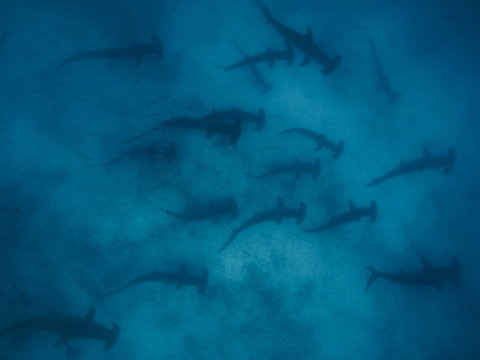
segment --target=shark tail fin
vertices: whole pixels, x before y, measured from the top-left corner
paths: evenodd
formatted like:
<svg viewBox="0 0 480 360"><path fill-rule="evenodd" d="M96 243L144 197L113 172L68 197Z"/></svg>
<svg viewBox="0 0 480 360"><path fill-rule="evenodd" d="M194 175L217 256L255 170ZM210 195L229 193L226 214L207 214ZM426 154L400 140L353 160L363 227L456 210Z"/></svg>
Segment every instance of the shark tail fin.
<svg viewBox="0 0 480 360"><path fill-rule="evenodd" d="M305 203L301 203L299 207L299 211L298 216L296 222L297 225L301 225L303 222L305 218L306 214L306 205Z"/></svg>
<svg viewBox="0 0 480 360"><path fill-rule="evenodd" d="M209 275L208 270L204 269L202 271L201 279L197 291L199 295L203 295L205 292L208 286L209 279Z"/></svg>
<svg viewBox="0 0 480 360"><path fill-rule="evenodd" d="M457 257L453 257L451 260L451 266L452 274L451 281L453 285L458 285L459 281L460 281L461 269L459 260Z"/></svg>
<svg viewBox="0 0 480 360"><path fill-rule="evenodd" d="M338 66L340 63L342 59L341 56L337 55L334 59L332 59L330 63L322 70L322 74L325 75L327 75L334 71Z"/></svg>
<svg viewBox="0 0 480 360"><path fill-rule="evenodd" d="M371 275L367 284L364 290L366 292L371 285L380 277L380 273L378 271L371 267L366 268L371 272Z"/></svg>
<svg viewBox="0 0 480 360"><path fill-rule="evenodd" d="M338 159L341 155L343 153L344 147L344 142L342 141L340 141L337 146L334 152L333 158L336 159Z"/></svg>
<svg viewBox="0 0 480 360"><path fill-rule="evenodd" d="M452 169L456 159L456 155L455 150L454 148L449 148L448 152L446 165L445 168L445 174L446 174L450 173Z"/></svg>
<svg viewBox="0 0 480 360"><path fill-rule="evenodd" d="M378 213L376 201L371 201L370 204L370 221L373 222L376 220Z"/></svg>
<svg viewBox="0 0 480 360"><path fill-rule="evenodd" d="M112 327L112 329L110 330L107 338L104 345L104 350L108 351L109 350L115 345L118 339L120 331L120 328L118 324L113 324Z"/></svg>
<svg viewBox="0 0 480 360"><path fill-rule="evenodd" d="M258 111L257 116L258 116L258 120L256 128L257 130L261 130L264 127L265 123L266 114L264 109L262 108L261 107Z"/></svg>

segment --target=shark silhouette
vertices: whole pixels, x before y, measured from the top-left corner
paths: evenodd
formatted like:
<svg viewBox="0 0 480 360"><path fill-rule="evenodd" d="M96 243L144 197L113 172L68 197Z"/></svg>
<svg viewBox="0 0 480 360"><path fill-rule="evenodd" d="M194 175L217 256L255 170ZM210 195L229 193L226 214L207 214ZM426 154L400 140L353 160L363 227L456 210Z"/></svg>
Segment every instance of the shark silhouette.
<svg viewBox="0 0 480 360"><path fill-rule="evenodd" d="M421 157L407 162L401 162L399 166L388 172L384 175L376 178L365 186L370 187L378 185L389 179L402 175L414 172L420 172L427 169L443 168L446 175L452 170L456 157L454 148L450 148L446 156L432 155L426 147L422 147L423 153Z"/></svg>
<svg viewBox="0 0 480 360"><path fill-rule="evenodd" d="M181 220L193 222L207 220L212 219L216 221L221 217L227 216L231 216L235 220L238 216L238 209L237 204L234 198L230 198L220 201L211 201L206 208L193 209L182 213L165 210L165 213L171 216Z"/></svg>
<svg viewBox="0 0 480 360"><path fill-rule="evenodd" d="M53 317L41 317L18 321L10 326L0 334L6 335L29 329L40 330L56 333L60 336L55 346L62 345L75 338L81 338L104 341L104 349L109 350L114 346L118 339L120 330L119 325L114 324L110 330L95 321L95 308L93 305L89 310L88 314L84 317L75 316Z"/></svg>
<svg viewBox="0 0 480 360"><path fill-rule="evenodd" d="M372 273L365 288L365 292L377 279L384 279L391 282L405 286L416 287L433 287L440 291L443 289L443 283L450 281L454 285L458 284L461 272L460 265L458 258L454 257L451 260L450 266L442 266L436 267L432 266L430 262L424 258L421 259L423 265L422 269L415 271L406 271L400 270L399 272L395 273L380 272L369 266L368 270Z"/></svg>
<svg viewBox="0 0 480 360"><path fill-rule="evenodd" d="M253 176L255 178L264 178L283 174L292 173L295 175L295 179L299 178L303 174L308 173L312 174L312 179L317 179L320 173L321 169L320 161L317 159L312 163L301 162L297 160L292 164L277 167L268 171L261 175Z"/></svg>

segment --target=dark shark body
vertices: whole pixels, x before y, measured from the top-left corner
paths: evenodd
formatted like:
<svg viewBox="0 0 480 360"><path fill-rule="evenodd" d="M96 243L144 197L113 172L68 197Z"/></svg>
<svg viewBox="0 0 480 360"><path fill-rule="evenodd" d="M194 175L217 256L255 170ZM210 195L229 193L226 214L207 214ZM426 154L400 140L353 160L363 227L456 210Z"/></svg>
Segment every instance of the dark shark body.
<svg viewBox="0 0 480 360"><path fill-rule="evenodd" d="M166 146L144 146L131 149L123 152L117 156L106 162L98 165L103 166L109 166L128 160L142 159L146 159L153 163L158 162L173 162L177 157L177 148L175 143L172 142Z"/></svg>
<svg viewBox="0 0 480 360"><path fill-rule="evenodd" d="M57 71L64 67L65 65L73 63L83 59L131 59L140 64L144 57L154 55L163 56L163 48L160 39L155 35L153 34L151 43L121 48L116 48L99 50L86 52L70 57L65 60L57 67Z"/></svg>
<svg viewBox="0 0 480 360"><path fill-rule="evenodd" d="M264 178L278 175L291 173L295 175L295 178L299 178L301 174L306 174L311 173L313 179L317 179L320 173L321 169L320 161L317 159L312 163L301 162L297 160L292 164L281 166L273 169L261 175L253 176L255 178Z"/></svg>
<svg viewBox="0 0 480 360"><path fill-rule="evenodd" d="M215 123L230 123L234 124L236 121L240 121L243 124L248 123L255 124L258 131L263 128L265 124L265 119L266 117L264 109L259 109L257 113L253 113L242 110L239 108L233 108L229 110L218 111L214 110L209 114L204 116L202 119L203 120Z"/></svg>
<svg viewBox="0 0 480 360"><path fill-rule="evenodd" d="M218 251L219 254L221 252L233 242L240 232L252 226L262 223L266 222L273 221L279 224L285 219L291 218L296 219L296 222L299 226L303 221L306 214L306 207L304 203L301 203L298 209L292 208L285 208L283 203L279 198L277 208L255 213L256 214L246 221L239 227L233 230L229 238L225 243Z"/></svg>
<svg viewBox="0 0 480 360"><path fill-rule="evenodd" d="M20 321L13 324L5 330L4 334L8 334L30 329L47 331L59 334L59 338L56 344L58 346L62 345L75 338L81 338L97 340L105 342L104 347L105 351L111 349L118 339L119 333L119 326L115 324L109 329L95 321L95 309L92 305L86 317L71 316L59 317L39 317Z"/></svg>
<svg viewBox="0 0 480 360"><path fill-rule="evenodd" d="M196 130L207 132L206 133L207 138L209 138L215 134L218 134L229 138L230 145L233 145L237 143L241 134L242 126L242 121L237 120L232 124L224 122L212 121L203 119L189 118L174 118L176 119L165 120L161 125L165 127L178 128Z"/></svg>
<svg viewBox="0 0 480 360"><path fill-rule="evenodd" d="M294 58L294 52L292 47L288 42L286 51L275 51L270 48L265 52L250 56L246 56L243 60L228 66L220 66L226 71L228 71L265 62L269 64L269 68L273 68L276 62L285 60L289 66L293 64Z"/></svg>
<svg viewBox="0 0 480 360"><path fill-rule="evenodd" d="M400 98L401 94L393 90L390 83L390 80L383 67L378 57L376 50L375 45L372 38L370 38L371 47L374 59L375 73L377 80L377 91L384 93L388 99L390 104L394 103Z"/></svg>
<svg viewBox="0 0 480 360"><path fill-rule="evenodd" d="M299 134L312 140L316 142L317 146L315 150L317 151L321 149L326 149L332 152L335 160L343 153L344 147L344 143L345 142L341 141L337 144L335 144L329 140L328 140L326 136L322 134L319 134L311 130L303 128L290 128L278 134L276 137L288 133L294 133Z"/></svg>
<svg viewBox="0 0 480 360"><path fill-rule="evenodd" d="M308 233L314 233L323 231L331 229L351 222L358 221L363 217L369 217L371 222L375 222L377 215L377 209L376 202L372 201L369 207L357 207L350 200L349 205L349 210L343 214L332 218L331 220L324 224L318 227L310 229L304 231Z"/></svg>
<svg viewBox="0 0 480 360"><path fill-rule="evenodd" d="M326 75L334 71L341 61L341 57L337 56L333 59L328 56L314 41L312 32L310 27L305 35L303 35L279 22L274 18L270 12L259 0L255 0L256 3L265 17L267 22L272 25L279 34L292 46L304 53L305 57L300 66L304 66L308 64L313 60L324 67L322 74Z"/></svg>
<svg viewBox="0 0 480 360"><path fill-rule="evenodd" d="M178 219L191 222L208 220L212 219L216 222L220 217L231 216L235 220L238 216L238 208L235 199L231 198L220 201L211 201L206 208L195 209L185 212L181 213L165 210L165 213L169 215Z"/></svg>
<svg viewBox="0 0 480 360"><path fill-rule="evenodd" d="M258 69L255 64L249 64L248 67L253 76L255 80L254 84L256 84L261 88L263 93L265 94L269 92L272 88L273 87L273 83L266 80L264 76L262 75ZM237 45L234 46L238 49L238 50L244 57L248 57L248 55L242 48Z"/></svg>
<svg viewBox="0 0 480 360"><path fill-rule="evenodd" d="M365 292L377 279L384 279L391 282L405 286L416 287L433 287L441 291L445 282L449 281L455 285L458 283L461 270L459 260L456 258L452 258L450 266L445 266L433 267L426 259L422 258L423 268L417 271L404 271L402 270L396 273L380 272L371 267L367 267L371 273L370 278L365 288Z"/></svg>
<svg viewBox="0 0 480 360"><path fill-rule="evenodd" d="M116 290L102 296L102 298L108 297L117 294L134 285L147 282L160 282L170 284L175 284L178 289L184 286L190 286L197 287L197 292L199 295L203 295L208 285L209 275L207 270L203 268L201 275L189 273L184 263L178 271L168 271L162 272L158 271L146 274L134 279L124 286Z"/></svg>
<svg viewBox="0 0 480 360"><path fill-rule="evenodd" d="M401 162L399 166L388 172L384 175L374 179L368 184L365 186L370 187L378 185L389 179L406 174L414 172L420 172L427 169L434 169L443 168L446 175L452 170L456 157L454 148L449 148L447 155L443 156L439 155L433 155L423 146L423 153L422 157L406 162Z"/></svg>

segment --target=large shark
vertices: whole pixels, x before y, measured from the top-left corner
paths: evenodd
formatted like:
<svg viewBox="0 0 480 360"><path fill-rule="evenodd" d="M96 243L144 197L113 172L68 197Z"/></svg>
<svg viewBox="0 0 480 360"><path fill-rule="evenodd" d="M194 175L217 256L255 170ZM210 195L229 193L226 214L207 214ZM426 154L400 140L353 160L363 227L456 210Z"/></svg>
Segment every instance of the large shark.
<svg viewBox="0 0 480 360"><path fill-rule="evenodd" d="M287 41L287 49L283 51L275 51L270 48L268 48L266 52L264 52L254 55L244 57L244 59L233 64L228 66L219 66L226 71L237 69L243 67L265 62L269 64L269 68L273 68L276 62L276 61L280 61L285 60L289 66L293 64L294 58L294 52L292 47Z"/></svg>
<svg viewBox="0 0 480 360"><path fill-rule="evenodd" d="M160 282L170 284L175 284L178 290L184 286L190 286L197 287L197 292L199 295L203 295L208 285L209 278L209 274L207 270L203 268L201 275L192 274L187 269L186 265L183 263L178 271L156 271L137 277L125 285L118 289L100 296L103 298L108 297L119 293L132 286L140 283L151 282Z"/></svg>
<svg viewBox="0 0 480 360"><path fill-rule="evenodd" d="M64 67L66 65L83 59L87 59L91 58L96 59L132 59L139 63L141 63L144 57L152 55L157 55L161 57L163 56L163 46L157 35L151 35L151 43L136 45L128 47L107 49L85 52L68 58L58 65L57 71Z"/></svg>
<svg viewBox="0 0 480 360"><path fill-rule="evenodd" d="M93 305L85 317L73 316L67 316L59 317L55 316L49 317L40 317L19 321L13 324L0 334L5 335L15 333L19 331L32 329L37 330L41 330L56 333L60 336L55 346L62 345L75 338L82 338L103 341L105 350L111 349L118 339L119 333L119 325L115 324L109 329L95 321L95 308Z"/></svg>
<svg viewBox="0 0 480 360"><path fill-rule="evenodd" d="M316 151L325 148L333 153L333 158L336 159L343 153L344 147L344 142L340 141L338 144L334 144L334 143L327 139L326 135L317 133L311 130L303 128L291 128L286 130L285 130L280 133L271 139L273 139L287 133L295 133L301 135L314 141L317 143Z"/></svg>
<svg viewBox="0 0 480 360"><path fill-rule="evenodd" d="M248 67L253 76L255 80L255 84L259 86L264 94L268 93L272 88L273 87L273 83L266 80L265 78L260 72L255 64L249 64ZM245 58L249 56L240 46L236 45L234 45L237 49Z"/></svg>
<svg viewBox="0 0 480 360"><path fill-rule="evenodd" d="M164 210L166 214L181 220L192 222L198 221L202 221L212 219L216 222L221 217L227 216L231 216L235 220L238 216L238 209L237 204L234 198L229 198L218 201L210 201L207 207L199 208L195 208L181 213L168 210Z"/></svg>
<svg viewBox="0 0 480 360"><path fill-rule="evenodd" d="M224 110L220 111L214 110L209 114L205 115L202 120L214 122L227 123L234 123L241 120L242 124L248 123L255 124L257 131L263 128L265 124L266 115L265 110L261 108L255 113L245 111L237 107L233 107L229 110Z"/></svg>
<svg viewBox="0 0 480 360"><path fill-rule="evenodd" d="M301 203L298 209L292 208L285 208L283 203L281 199L278 199L276 208L268 210L261 212L257 212L249 219L237 228L233 230L229 238L224 244L218 251L219 253L226 249L235 239L238 235L241 232L249 227L262 223L266 222L273 221L279 224L285 219L291 218L296 219L297 226L298 225L302 224L306 214L306 205L303 203Z"/></svg>
<svg viewBox="0 0 480 360"><path fill-rule="evenodd" d="M321 169L320 161L317 158L313 163L301 162L297 160L292 164L277 167L270 170L260 175L254 175L253 178L264 178L284 174L292 173L295 177L295 179L299 178L303 174L308 173L312 174L312 179L317 179L320 173Z"/></svg>
<svg viewBox="0 0 480 360"><path fill-rule="evenodd" d="M387 97L390 104L394 103L400 98L401 94L393 90L391 86L389 78L384 69L379 59L377 54L375 45L372 38L370 36L370 42L374 59L375 73L377 80L377 91L384 93Z"/></svg>
<svg viewBox="0 0 480 360"><path fill-rule="evenodd" d="M375 222L377 215L377 208L375 200L371 202L369 207L357 207L351 200L349 203L349 210L341 215L333 217L331 220L322 225L315 228L304 230L304 232L310 233L314 233L323 231L331 229L351 222L358 221L363 217L369 217L371 222Z"/></svg>
<svg viewBox="0 0 480 360"><path fill-rule="evenodd" d="M177 148L176 143L172 142L165 146L159 146L155 145L149 146L142 146L130 149L123 152L106 162L97 165L99 166L110 166L127 160L140 159L148 159L151 163L166 162L173 162L177 157Z"/></svg>
<svg viewBox="0 0 480 360"><path fill-rule="evenodd" d="M449 148L447 155L444 156L440 155L432 155L426 147L422 148L423 153L421 157L407 162L401 162L399 166L388 172L384 175L376 178L365 186L370 187L380 184L389 179L402 175L414 172L420 172L427 169L443 168L446 175L452 170L456 157L454 148Z"/></svg>
<svg viewBox="0 0 480 360"><path fill-rule="evenodd" d="M445 282L449 281L453 284L456 285L459 281L461 270L458 258L454 257L451 260L450 266L442 266L436 267L432 266L430 262L424 258L421 259L423 265L422 269L415 271L405 271L401 270L395 273L380 272L369 266L368 270L372 273L365 288L365 292L378 279L383 279L401 285L415 287L433 287L441 291Z"/></svg>
<svg viewBox="0 0 480 360"><path fill-rule="evenodd" d="M281 23L273 17L269 10L258 0L255 0L255 2L265 17L267 23L272 25L277 32L292 46L304 53L305 57L300 66L304 66L308 64L313 60L325 68L321 72L326 75L334 71L341 61L341 57L337 56L332 59L314 42L313 36L311 28L308 28L307 33L303 35Z"/></svg>

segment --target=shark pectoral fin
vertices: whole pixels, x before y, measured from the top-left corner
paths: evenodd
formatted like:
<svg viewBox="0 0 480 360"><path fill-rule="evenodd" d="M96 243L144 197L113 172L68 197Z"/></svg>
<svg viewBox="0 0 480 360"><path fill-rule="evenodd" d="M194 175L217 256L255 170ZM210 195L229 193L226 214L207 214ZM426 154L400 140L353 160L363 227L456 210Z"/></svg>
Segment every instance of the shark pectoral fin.
<svg viewBox="0 0 480 360"><path fill-rule="evenodd" d="M86 320L91 321L93 322L95 319L95 314L96 310L94 305L92 305L89 310L86 316L85 317Z"/></svg>
<svg viewBox="0 0 480 360"><path fill-rule="evenodd" d="M431 152L424 146L422 146L422 153L424 158L428 158L432 156Z"/></svg>
<svg viewBox="0 0 480 360"><path fill-rule="evenodd" d="M61 334L59 338L55 344L55 347L59 347L65 344L70 340L73 338L71 336L66 334Z"/></svg>
<svg viewBox="0 0 480 360"><path fill-rule="evenodd" d="M303 67L307 65L312 61L312 57L311 57L307 55L301 63L300 66Z"/></svg>

